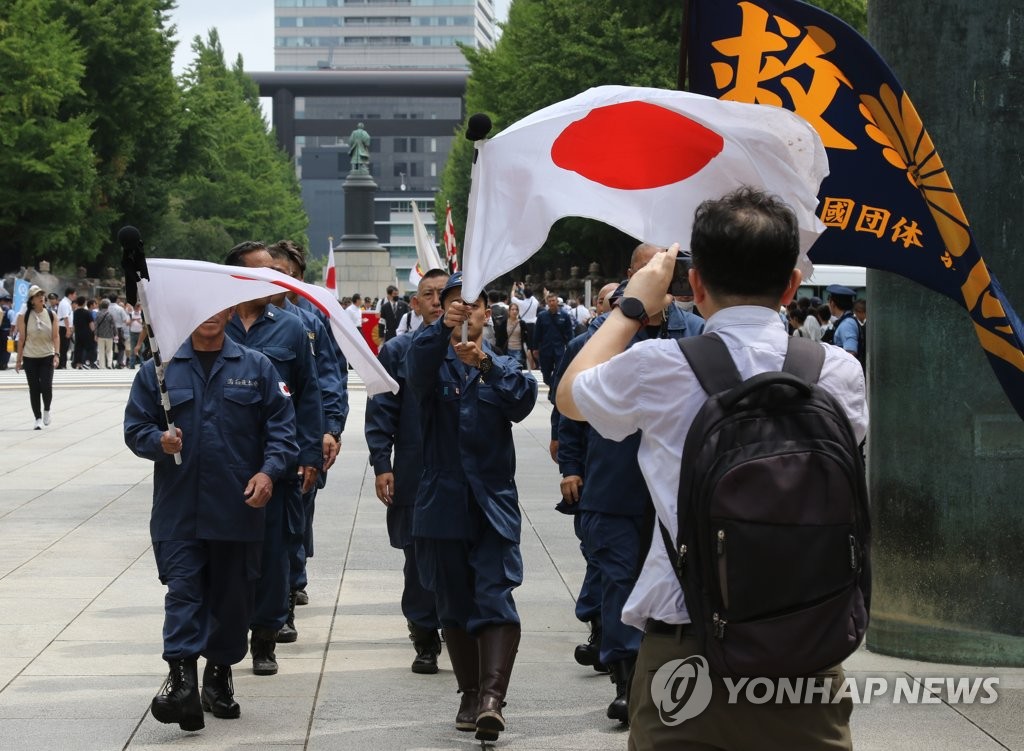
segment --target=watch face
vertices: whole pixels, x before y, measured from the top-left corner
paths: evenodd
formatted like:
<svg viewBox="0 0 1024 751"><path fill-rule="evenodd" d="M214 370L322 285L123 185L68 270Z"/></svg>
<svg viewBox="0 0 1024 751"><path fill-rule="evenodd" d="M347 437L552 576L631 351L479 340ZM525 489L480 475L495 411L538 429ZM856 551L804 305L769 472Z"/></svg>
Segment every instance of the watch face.
<svg viewBox="0 0 1024 751"><path fill-rule="evenodd" d="M635 320L642 320L645 316L645 310L641 301L636 298L623 298L620 302L619 307L622 313L628 318Z"/></svg>

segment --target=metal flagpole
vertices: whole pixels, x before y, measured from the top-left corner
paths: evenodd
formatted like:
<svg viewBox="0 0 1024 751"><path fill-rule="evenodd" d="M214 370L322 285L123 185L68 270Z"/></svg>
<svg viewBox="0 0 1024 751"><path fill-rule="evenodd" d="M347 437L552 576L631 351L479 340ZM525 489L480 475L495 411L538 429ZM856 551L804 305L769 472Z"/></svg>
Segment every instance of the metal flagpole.
<svg viewBox="0 0 1024 751"><path fill-rule="evenodd" d="M154 332L148 306L144 283L140 282L138 290L139 296L139 303L142 308L142 317L147 330L147 337L150 342L161 399L166 418L168 429L172 434L176 434L176 429L171 416L171 407L165 381L165 364L162 360L158 344ZM181 465L182 461L180 453L176 452L173 456L176 465Z"/></svg>
<svg viewBox="0 0 1024 751"><path fill-rule="evenodd" d="M125 273L126 298L129 303L135 304L135 293L138 293L138 301L142 308L142 315L154 360L155 370L168 429L172 434L176 434L176 429L171 417L171 408L164 378L165 366L161 359L158 343L154 333L146 297L144 281L149 281L148 271L141 234L137 228L125 225L118 233L118 240L122 247L122 268ZM175 465L182 465L181 454L177 452L173 454Z"/></svg>

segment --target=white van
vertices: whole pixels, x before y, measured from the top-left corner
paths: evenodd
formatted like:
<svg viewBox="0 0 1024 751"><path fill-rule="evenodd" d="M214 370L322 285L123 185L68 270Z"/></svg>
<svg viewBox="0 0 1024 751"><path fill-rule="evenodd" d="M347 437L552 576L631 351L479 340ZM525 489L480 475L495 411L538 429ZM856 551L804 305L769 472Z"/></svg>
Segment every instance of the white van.
<svg viewBox="0 0 1024 751"><path fill-rule="evenodd" d="M858 299L864 299L866 287L866 267L838 265L816 264L812 274L809 279L804 279L797 293L796 298L805 297L818 297L823 302L827 302L827 294L825 290L828 286L836 284L848 287L854 290Z"/></svg>

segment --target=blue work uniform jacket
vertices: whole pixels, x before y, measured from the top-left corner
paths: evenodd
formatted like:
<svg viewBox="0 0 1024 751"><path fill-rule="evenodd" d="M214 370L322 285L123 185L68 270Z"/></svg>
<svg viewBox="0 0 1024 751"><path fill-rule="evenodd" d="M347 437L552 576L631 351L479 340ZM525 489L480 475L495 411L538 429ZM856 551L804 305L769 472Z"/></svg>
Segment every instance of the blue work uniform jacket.
<svg viewBox="0 0 1024 751"><path fill-rule="evenodd" d="M324 324L314 312L294 304L286 299L283 308L286 312L294 314L303 322L314 356L314 360L323 408L324 433L341 434L348 413L347 371L342 375L334 349L331 345L334 336L326 330ZM317 466L322 466L322 460Z"/></svg>
<svg viewBox="0 0 1024 751"><path fill-rule="evenodd" d="M225 330L226 335L237 343L263 353L269 358L292 395L296 419L296 439L299 445L298 466L320 467L322 463L323 408L313 352L304 324L298 317L269 304L247 331L236 314L230 319Z"/></svg>
<svg viewBox="0 0 1024 751"><path fill-rule="evenodd" d="M375 395L366 402L364 432L369 451L370 463L376 476L387 473L395 473L393 506L410 506L414 504L423 464L419 405L411 389L407 386L408 372L407 357L413 341L413 333L407 333L385 342L378 354L379 361L400 386L398 394L386 392Z"/></svg>
<svg viewBox="0 0 1024 751"><path fill-rule="evenodd" d="M269 359L227 339L207 378L189 340L183 345L166 366L165 378L174 422L182 432L181 466L161 448L160 439L167 427L152 359L143 364L132 386L124 417L125 443L137 456L155 461L150 535L154 541L205 539L255 542L263 539L265 510L246 506L242 494L250 478L260 470L277 482L296 463L295 412Z"/></svg>
<svg viewBox="0 0 1024 751"><path fill-rule="evenodd" d="M602 436L587 423L572 420L560 414L557 419L558 461L562 476L577 475L584 479L577 510L628 516L643 516L650 502L650 495L637 459L641 437L639 430L621 441L612 441ZM628 346L652 338L660 337L674 339L698 335L703 332L703 318L681 310L672 305L662 330L654 332L650 326L641 328ZM571 341L558 368L552 395L557 391L558 381L573 359L608 316L604 315L586 332Z"/></svg>
<svg viewBox="0 0 1024 751"><path fill-rule="evenodd" d="M336 429L339 434L343 433L345 428L349 411L348 376L348 363L332 330L328 316L305 297L300 297L294 305L298 308L313 314L322 324L326 333L325 343L320 348L329 347L333 354L336 366L339 382L337 389L340 401L340 418ZM333 424L328 422L325 428L326 432L332 432ZM325 387L321 383L322 391Z"/></svg>
<svg viewBox="0 0 1024 751"><path fill-rule="evenodd" d="M477 503L496 532L507 540L519 543L521 522L515 478L516 464L511 425L526 418L536 403L538 388L532 374L522 372L516 359L498 355L484 342L481 348L492 357L493 367L486 376L459 361L451 344L452 330L443 325L443 318L414 333L408 357L408 383L420 407L424 467L417 492L413 522L413 536L444 539L472 539L475 534L468 511L470 503Z"/></svg>
<svg viewBox="0 0 1024 751"><path fill-rule="evenodd" d="M561 357L569 341L573 338L575 325L571 316L561 309L553 315L546 309L537 314L533 338L531 345L543 355L552 357L556 360Z"/></svg>

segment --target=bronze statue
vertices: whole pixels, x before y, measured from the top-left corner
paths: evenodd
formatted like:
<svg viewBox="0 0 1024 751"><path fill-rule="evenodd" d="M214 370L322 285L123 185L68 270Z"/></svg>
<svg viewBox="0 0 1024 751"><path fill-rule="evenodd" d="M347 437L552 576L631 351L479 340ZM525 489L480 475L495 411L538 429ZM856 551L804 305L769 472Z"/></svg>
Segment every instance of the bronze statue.
<svg viewBox="0 0 1024 751"><path fill-rule="evenodd" d="M349 149L351 170L365 173L369 173L370 149L370 136L364 128L364 123L360 122L357 127L351 134L349 138Z"/></svg>

